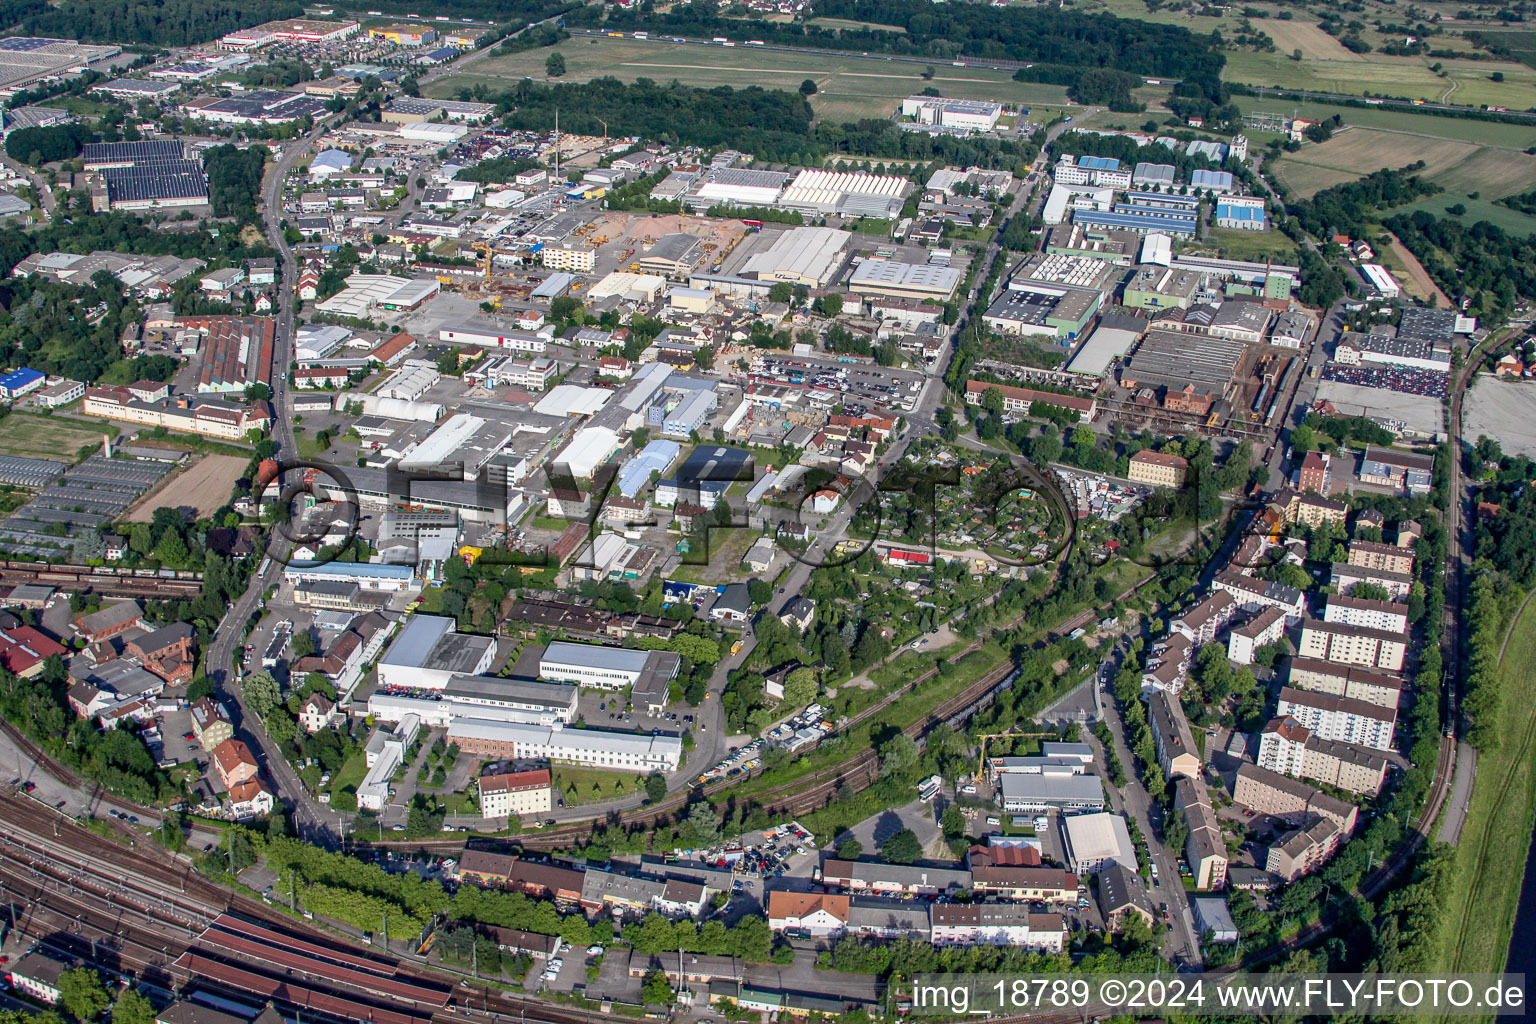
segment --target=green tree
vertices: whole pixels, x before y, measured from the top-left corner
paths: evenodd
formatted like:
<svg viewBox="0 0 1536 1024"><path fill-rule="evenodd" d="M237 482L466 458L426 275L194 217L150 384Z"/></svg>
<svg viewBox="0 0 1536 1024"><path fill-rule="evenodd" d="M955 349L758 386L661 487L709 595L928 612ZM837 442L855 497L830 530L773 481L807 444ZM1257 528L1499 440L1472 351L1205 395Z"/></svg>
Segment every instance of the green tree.
<svg viewBox="0 0 1536 1024"><path fill-rule="evenodd" d="M800 707L810 704L816 697L818 690L818 682L815 670L803 666L790 672L785 680L785 701L793 706Z"/></svg>
<svg viewBox="0 0 1536 1024"><path fill-rule="evenodd" d="M801 84L798 90L801 96L809 97L816 94L819 90L815 82L810 79L805 79Z"/></svg>
<svg viewBox="0 0 1536 1024"><path fill-rule="evenodd" d="M792 298L792 286L787 282L777 282L770 287L768 295L770 301L775 302L789 303Z"/></svg>
<svg viewBox="0 0 1536 1024"><path fill-rule="evenodd" d="M955 838L964 834L965 828L965 818L958 806L951 804L945 808L940 820L940 826L946 838Z"/></svg>
<svg viewBox="0 0 1536 1024"><path fill-rule="evenodd" d="M981 400L982 407L990 414L997 417L1001 417L1005 407L1005 397L1000 387L990 386L983 392Z"/></svg>
<svg viewBox="0 0 1536 1024"><path fill-rule="evenodd" d="M904 828L893 834L880 845L881 857L887 864L908 865L918 860L922 855L921 845L915 834L909 829Z"/></svg>
<svg viewBox="0 0 1536 1024"><path fill-rule="evenodd" d="M156 1012L152 1003L130 987L124 989L112 1009L111 1020L113 1024L155 1024Z"/></svg>
<svg viewBox="0 0 1536 1024"><path fill-rule="evenodd" d="M910 771L918 764L919 754L915 741L903 734L898 734L880 746L879 750L880 764L880 772L883 777L900 776Z"/></svg>
<svg viewBox="0 0 1536 1024"><path fill-rule="evenodd" d="M660 773L654 773L646 777L644 784L645 793L648 801L654 803L665 798L667 791L667 784L665 779Z"/></svg>
<svg viewBox="0 0 1536 1024"><path fill-rule="evenodd" d="M851 836L843 839L836 849L837 857L848 861L854 861L863 855L864 850L861 842Z"/></svg>
<svg viewBox="0 0 1536 1024"><path fill-rule="evenodd" d="M316 651L316 643L312 634L307 629L298 631L293 637L291 643L291 654L295 660L313 655Z"/></svg>
<svg viewBox="0 0 1536 1024"><path fill-rule="evenodd" d="M642 998L646 1004L670 1006L675 1000L675 993L667 978L666 974L660 969L654 969L645 976L642 986Z"/></svg>
<svg viewBox="0 0 1536 1024"><path fill-rule="evenodd" d="M830 318L838 316L843 311L844 301L841 294L833 292L825 294L814 303L815 310L823 316Z"/></svg>
<svg viewBox="0 0 1536 1024"><path fill-rule="evenodd" d="M62 972L58 984L60 995L59 1004L71 1015L81 1021L95 1021L111 1006L111 1000L104 985L93 968L75 968Z"/></svg>
<svg viewBox="0 0 1536 1024"><path fill-rule="evenodd" d="M545 66L547 77L556 78L565 75L567 71L565 59L559 51L555 51L546 59Z"/></svg>

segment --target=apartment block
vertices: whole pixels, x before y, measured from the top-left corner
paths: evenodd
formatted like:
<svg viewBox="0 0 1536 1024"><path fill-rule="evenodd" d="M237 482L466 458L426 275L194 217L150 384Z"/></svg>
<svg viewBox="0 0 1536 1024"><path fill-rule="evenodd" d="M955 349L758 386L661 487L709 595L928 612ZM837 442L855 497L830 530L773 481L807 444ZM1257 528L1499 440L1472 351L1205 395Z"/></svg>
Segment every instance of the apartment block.
<svg viewBox="0 0 1536 1024"><path fill-rule="evenodd" d="M1399 634L1406 634L1408 627L1408 609L1407 604L1356 597L1344 594L1333 594L1328 596L1324 614L1324 621L1330 623L1340 623Z"/></svg>
<svg viewBox="0 0 1536 1024"><path fill-rule="evenodd" d="M1258 649L1277 642L1284 634L1286 622L1285 612L1275 606L1264 609L1250 620L1232 628L1228 638L1228 659L1244 666L1252 664Z"/></svg>
<svg viewBox="0 0 1536 1024"><path fill-rule="evenodd" d="M1307 618L1303 623L1297 652L1300 657L1398 672L1402 669L1407 651L1407 638L1405 634L1342 623L1334 623Z"/></svg>
<svg viewBox="0 0 1536 1024"><path fill-rule="evenodd" d="M1148 699L1148 719L1163 776L1170 780L1182 775L1198 780L1202 763L1188 721L1178 697L1158 688L1152 691Z"/></svg>
<svg viewBox="0 0 1536 1024"><path fill-rule="evenodd" d="M1293 777L1321 782L1353 793L1374 796L1379 793L1385 781L1387 760L1380 752L1360 745L1327 740L1317 736L1290 717L1281 717L1271 721L1263 730L1257 762L1261 767Z"/></svg>
<svg viewBox="0 0 1536 1024"><path fill-rule="evenodd" d="M1394 709L1399 706L1404 683L1401 676L1307 658L1295 657L1290 660L1287 681L1292 687L1373 704L1383 708Z"/></svg>
<svg viewBox="0 0 1536 1024"><path fill-rule="evenodd" d="M1391 750L1395 723L1395 710L1357 700L1284 687L1281 691L1277 707L1277 715L1289 716L1308 729L1326 739L1362 745L1381 750Z"/></svg>
<svg viewBox="0 0 1536 1024"><path fill-rule="evenodd" d="M1335 822L1346 835L1353 831L1358 816L1358 808L1301 781L1255 765L1245 764L1238 768L1233 797L1235 803L1258 813L1301 819L1316 814Z"/></svg>
<svg viewBox="0 0 1536 1024"><path fill-rule="evenodd" d="M1350 543L1348 549L1348 564L1371 569L1382 569L1393 572L1407 574L1412 574L1415 559L1411 548L1401 547L1394 544L1362 540L1355 540Z"/></svg>

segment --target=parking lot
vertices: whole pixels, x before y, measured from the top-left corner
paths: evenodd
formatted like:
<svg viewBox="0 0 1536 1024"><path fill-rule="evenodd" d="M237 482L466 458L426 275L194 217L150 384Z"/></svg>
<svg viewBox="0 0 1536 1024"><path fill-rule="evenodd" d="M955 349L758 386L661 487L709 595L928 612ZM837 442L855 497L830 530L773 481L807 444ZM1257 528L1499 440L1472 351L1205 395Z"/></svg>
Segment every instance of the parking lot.
<svg viewBox="0 0 1536 1024"><path fill-rule="evenodd" d="M829 393L849 416L869 415L886 409L912 411L921 392L925 377L919 372L888 369L860 363L845 363L802 356L765 355L754 361L752 371L753 379Z"/></svg>
<svg viewBox="0 0 1536 1024"><path fill-rule="evenodd" d="M1442 400L1448 393L1449 375L1445 372L1403 367L1367 366L1350 366L1333 363L1325 369L1322 376L1325 381L1358 385Z"/></svg>

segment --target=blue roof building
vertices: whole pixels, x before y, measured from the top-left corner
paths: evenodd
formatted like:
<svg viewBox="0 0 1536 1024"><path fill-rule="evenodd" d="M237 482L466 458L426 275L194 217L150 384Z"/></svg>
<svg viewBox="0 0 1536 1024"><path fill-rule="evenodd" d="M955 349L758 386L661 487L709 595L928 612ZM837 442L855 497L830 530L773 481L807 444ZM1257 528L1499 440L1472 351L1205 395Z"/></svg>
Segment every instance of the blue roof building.
<svg viewBox="0 0 1536 1024"><path fill-rule="evenodd" d="M1215 213L1215 220L1218 227L1246 230L1264 230L1267 226L1265 209L1263 201L1247 198L1226 197L1217 201Z"/></svg>
<svg viewBox="0 0 1536 1024"><path fill-rule="evenodd" d="M1077 160L1077 166L1091 170L1119 170L1119 162L1118 158L1095 156L1083 156Z"/></svg>
<svg viewBox="0 0 1536 1024"><path fill-rule="evenodd" d="M657 439L651 441L619 470L617 484L620 494L627 498L634 498L650 481L652 473L664 474L681 453L681 447L676 441Z"/></svg>
<svg viewBox="0 0 1536 1024"><path fill-rule="evenodd" d="M1214 171L1201 169L1193 171L1191 177L1191 187L1198 191L1212 191L1222 193L1229 193L1233 191L1234 180L1231 172L1221 171Z"/></svg>
<svg viewBox="0 0 1536 1024"><path fill-rule="evenodd" d="M0 377L0 397L13 400L40 388L46 380L46 375L34 369L24 367L10 372Z"/></svg>

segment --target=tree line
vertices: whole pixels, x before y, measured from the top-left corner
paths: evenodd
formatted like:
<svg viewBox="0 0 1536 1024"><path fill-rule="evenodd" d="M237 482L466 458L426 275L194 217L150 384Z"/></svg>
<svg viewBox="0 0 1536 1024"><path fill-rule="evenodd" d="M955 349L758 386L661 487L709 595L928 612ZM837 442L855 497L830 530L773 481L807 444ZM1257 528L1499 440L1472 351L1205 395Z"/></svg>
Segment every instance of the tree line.
<svg viewBox="0 0 1536 1024"><path fill-rule="evenodd" d="M38 10L19 20L24 32L28 34L113 43L131 42L159 47L187 46L207 42L230 32L272 20L303 16L303 5L295 0L65 0L57 5L37 4Z"/></svg>
<svg viewBox="0 0 1536 1024"><path fill-rule="evenodd" d="M721 16L712 0L676 4L663 14L648 0L626 12L609 7L605 25L675 35L761 39L768 43L951 60L966 57L1114 68L1139 75L1180 78L1204 69L1219 71L1224 61L1210 37L1198 35L1181 26L1124 19L1098 11L1090 13L1070 9L956 4L937 10L926 0L817 0L816 16L899 27L900 31L872 28L827 28L803 22L775 22ZM597 24L600 8L587 8L567 19L572 23Z"/></svg>

